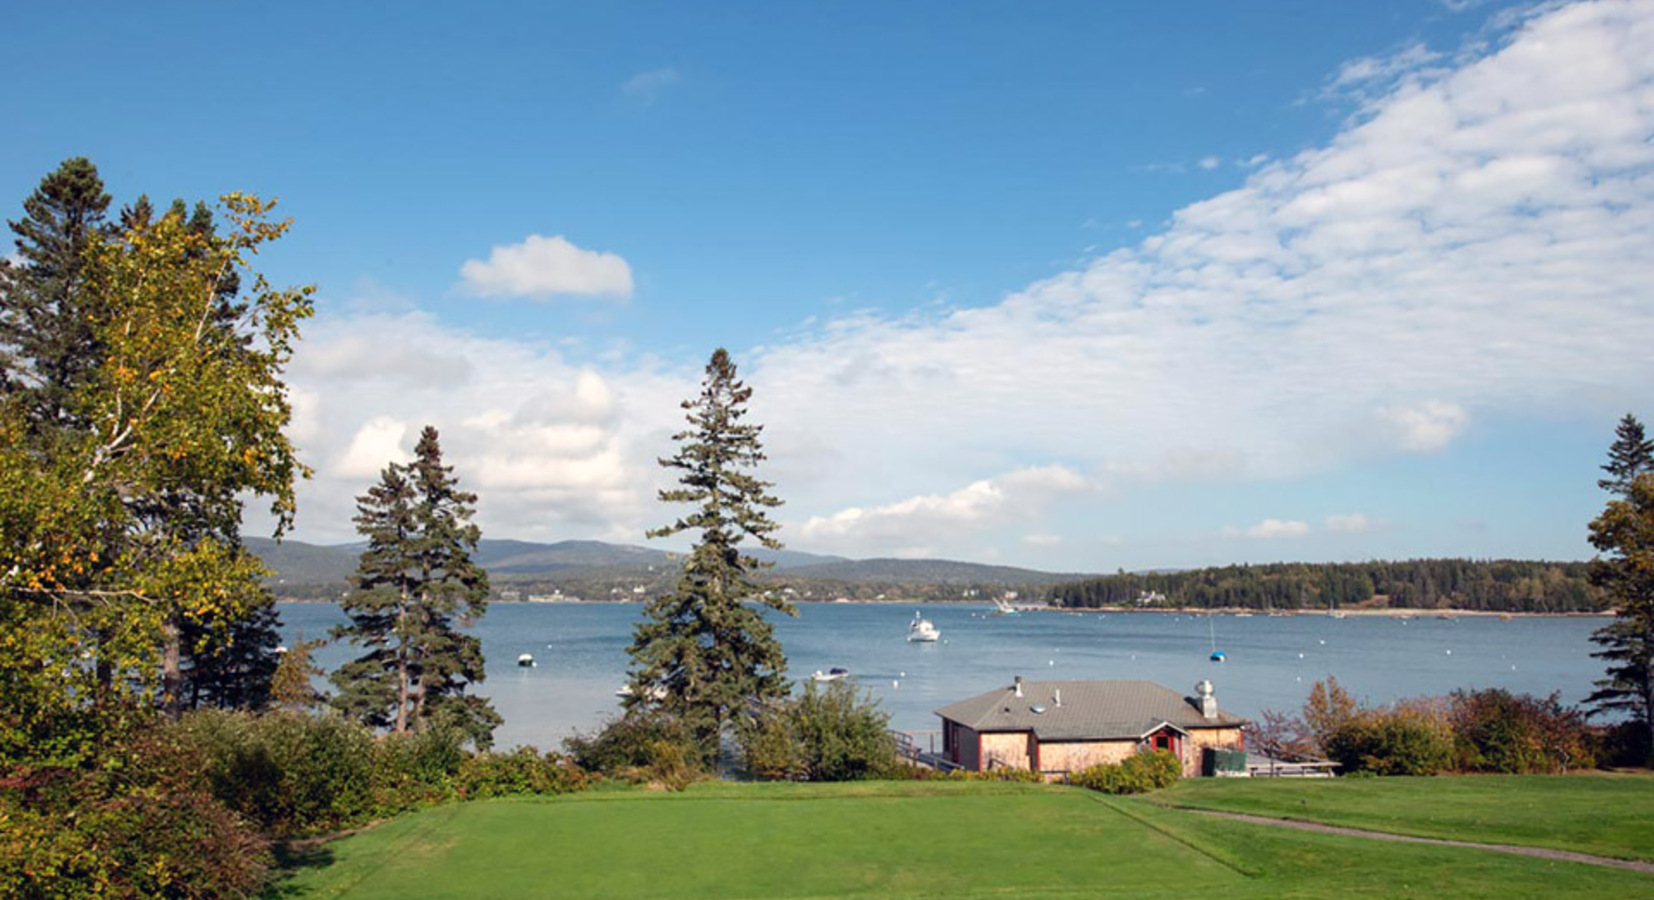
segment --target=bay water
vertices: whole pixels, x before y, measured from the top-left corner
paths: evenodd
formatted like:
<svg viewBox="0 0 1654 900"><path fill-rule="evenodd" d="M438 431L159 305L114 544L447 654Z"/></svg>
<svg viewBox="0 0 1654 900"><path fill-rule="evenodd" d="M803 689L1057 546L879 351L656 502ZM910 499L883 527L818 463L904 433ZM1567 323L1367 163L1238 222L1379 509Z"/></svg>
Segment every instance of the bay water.
<svg viewBox="0 0 1654 900"><path fill-rule="evenodd" d="M1223 708L1253 718L1264 708L1296 712L1313 682L1332 674L1357 697L1374 703L1461 690L1500 687L1544 696L1559 690L1564 703L1581 702L1603 670L1588 636L1610 620L1599 617L1413 617L1250 616L1036 611L993 617L991 606L803 603L796 618L770 613L796 682L834 666L843 667L892 714L891 727L918 733L939 728L936 708L1024 679L1145 679L1188 692L1202 678L1212 679ZM469 629L482 640L488 677L475 691L490 698L506 722L495 734L498 749L525 744L553 750L572 733L593 731L620 709L614 691L625 683L631 632L643 612L641 603L496 603ZM319 638L346 619L335 604L282 602L283 640ZM932 644L906 642L907 625L917 611L937 625L943 639ZM328 671L361 652L347 644L329 644L314 657ZM535 658L532 668L515 664L524 652ZM1228 655L1224 663L1209 661L1214 647Z"/></svg>

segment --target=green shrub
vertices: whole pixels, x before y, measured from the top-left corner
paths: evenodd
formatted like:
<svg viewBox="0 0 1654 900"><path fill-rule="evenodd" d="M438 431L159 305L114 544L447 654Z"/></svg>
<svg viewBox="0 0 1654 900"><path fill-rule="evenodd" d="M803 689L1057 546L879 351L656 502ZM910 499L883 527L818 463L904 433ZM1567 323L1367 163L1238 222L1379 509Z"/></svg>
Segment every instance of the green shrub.
<svg viewBox="0 0 1654 900"><path fill-rule="evenodd" d="M452 795L455 789L455 779L469 755L463 747L469 736L457 729L432 728L400 735L390 734L379 737L374 746L374 766L375 807L385 811L439 801Z"/></svg>
<svg viewBox="0 0 1654 900"><path fill-rule="evenodd" d="M468 800L511 795L553 795L574 792L586 787L589 780L585 772L566 758L552 753L542 754L534 747L520 747L507 754L479 753L466 758L458 767L456 779L460 795Z"/></svg>
<svg viewBox="0 0 1654 900"><path fill-rule="evenodd" d="M589 772L597 772L637 782L657 781L668 786L682 786L706 773L707 761L701 757L691 729L681 720L663 711L635 709L608 722L596 733L588 736L578 734L564 741L564 747L578 767Z"/></svg>
<svg viewBox="0 0 1654 900"><path fill-rule="evenodd" d="M277 712L260 716L211 710L192 713L159 731L180 763L197 767L196 776L212 795L271 835L281 837L324 832L364 821L381 812L376 782L379 759L373 734L361 726L337 716L312 716Z"/></svg>
<svg viewBox="0 0 1654 900"><path fill-rule="evenodd" d="M1558 693L1543 699L1527 694L1516 695L1502 689L1489 689L1473 692L1457 691L1451 697L1451 717L1455 740L1456 766L1459 770L1519 774L1556 773L1595 765L1596 753L1581 711L1561 705Z"/></svg>
<svg viewBox="0 0 1654 900"><path fill-rule="evenodd" d="M818 781L847 781L889 777L899 770L896 747L888 731L889 716L868 693L858 692L851 683L839 681L820 689L813 681L806 684L804 693L771 708L740 736L748 770L765 777Z"/></svg>
<svg viewBox="0 0 1654 900"><path fill-rule="evenodd" d="M1443 711L1436 704L1415 701L1399 703L1392 707L1362 710L1343 723L1327 738L1325 748L1329 757L1340 764L1343 772L1370 771L1378 775L1433 775L1447 770L1453 762L1454 746L1452 730Z"/></svg>
<svg viewBox="0 0 1654 900"><path fill-rule="evenodd" d="M1182 765L1177 756L1165 749L1133 755L1117 764L1104 763L1092 766L1070 776L1070 782L1078 786L1109 794L1136 794L1169 787L1181 777Z"/></svg>
<svg viewBox="0 0 1654 900"><path fill-rule="evenodd" d="M252 828L204 792L157 785L138 787L126 776L116 777L105 771L40 770L17 769L0 781L0 785L0 896L22 900L64 900L83 897L130 898L179 898L183 900L253 897L261 887L271 859L265 842Z"/></svg>

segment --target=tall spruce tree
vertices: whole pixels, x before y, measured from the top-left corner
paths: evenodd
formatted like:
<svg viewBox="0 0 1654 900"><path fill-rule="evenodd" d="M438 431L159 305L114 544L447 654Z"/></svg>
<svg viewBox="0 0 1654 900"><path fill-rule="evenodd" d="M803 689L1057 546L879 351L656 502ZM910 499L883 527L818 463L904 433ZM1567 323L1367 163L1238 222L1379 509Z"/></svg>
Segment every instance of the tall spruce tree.
<svg viewBox="0 0 1654 900"><path fill-rule="evenodd" d="M689 428L674 435L678 452L659 463L678 472L679 487L660 491L661 502L694 505L693 510L669 525L649 532L650 537L666 537L693 530L698 536L673 592L649 600L645 620L634 629L629 705L657 707L680 718L690 727L704 756L712 758L726 727L750 724L746 715L756 704L787 697L786 659L771 625L748 600L788 614L796 614L790 603L773 592L760 591L751 578L763 565L740 547L747 537L772 550L782 546L772 535L779 527L764 511L782 503L767 492L772 485L749 474L765 458L759 439L762 426L743 422L752 390L737 379L736 366L722 347L711 356L699 396L682 402Z"/></svg>
<svg viewBox="0 0 1654 900"><path fill-rule="evenodd" d="M1634 415L1627 413L1621 420L1616 429L1616 438L1609 450L1609 461L1600 468L1610 476L1598 481L1599 488L1622 497L1628 497L1633 483L1642 474L1654 471L1654 442L1647 438L1643 425Z"/></svg>
<svg viewBox="0 0 1654 900"><path fill-rule="evenodd" d="M486 678L480 640L459 630L456 619L482 616L489 589L486 573L472 561L481 533L470 521L477 496L460 490L452 468L443 464L437 429L427 426L422 432L412 464L386 466L379 483L358 499L357 529L369 540L353 580L355 588L341 603L352 622L333 631L369 651L336 671L330 678L340 690L333 702L338 709L368 724L398 733L435 726L459 728L479 747L487 748L501 719L485 698L465 694L465 688Z"/></svg>
<svg viewBox="0 0 1654 900"><path fill-rule="evenodd" d="M1591 655L1606 662L1606 677L1595 682L1596 690L1585 699L1593 714L1624 714L1638 730L1640 745L1649 763L1654 765L1654 464L1654 448L1644 436L1641 423L1628 414L1621 420L1604 469L1611 476L1598 484L1616 496L1590 525L1590 541L1603 555L1592 560L1589 573L1592 583L1604 589L1616 607L1615 621L1593 633L1591 641L1602 648Z"/></svg>
<svg viewBox="0 0 1654 900"><path fill-rule="evenodd" d="M0 265L0 385L7 393L22 394L33 428L51 430L70 418L71 396L89 380L100 359L94 332L96 292L87 291L84 274L87 248L107 235L105 216L111 200L94 164L81 156L63 161L24 202L24 218L8 223L15 236L18 262Z"/></svg>

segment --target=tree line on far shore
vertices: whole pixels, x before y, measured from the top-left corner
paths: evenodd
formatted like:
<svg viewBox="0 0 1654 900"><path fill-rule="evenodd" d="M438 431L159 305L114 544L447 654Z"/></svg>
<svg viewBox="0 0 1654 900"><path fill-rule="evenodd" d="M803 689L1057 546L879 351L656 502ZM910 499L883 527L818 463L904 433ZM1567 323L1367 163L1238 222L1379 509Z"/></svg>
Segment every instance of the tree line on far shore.
<svg viewBox="0 0 1654 900"><path fill-rule="evenodd" d="M1589 581L1590 563L1511 560L1418 559L1348 563L1278 563L1216 567L1164 573L1121 573L1053 587L1046 595L1054 605L1070 608L1122 607L1326 611L1352 607L1538 613L1602 612L1613 605L1608 595Z"/></svg>

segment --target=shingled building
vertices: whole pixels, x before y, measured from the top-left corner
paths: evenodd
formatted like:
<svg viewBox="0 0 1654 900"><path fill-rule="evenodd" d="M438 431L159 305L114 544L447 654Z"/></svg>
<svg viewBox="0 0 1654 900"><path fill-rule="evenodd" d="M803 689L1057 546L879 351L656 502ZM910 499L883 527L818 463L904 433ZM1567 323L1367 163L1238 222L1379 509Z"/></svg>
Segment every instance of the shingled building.
<svg viewBox="0 0 1654 900"><path fill-rule="evenodd" d="M1246 720L1220 709L1209 680L1198 683L1193 697L1148 681L1023 681L1019 675L1012 685L955 703L936 711L942 720L943 756L966 769L979 771L1002 767L1032 769L1052 780L1099 763L1116 763L1141 750L1166 749L1180 757L1186 775L1198 774L1204 747L1244 749Z"/></svg>

